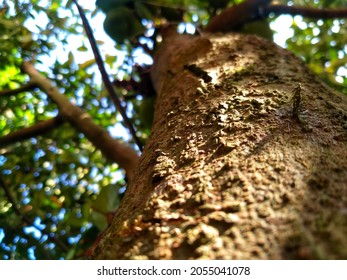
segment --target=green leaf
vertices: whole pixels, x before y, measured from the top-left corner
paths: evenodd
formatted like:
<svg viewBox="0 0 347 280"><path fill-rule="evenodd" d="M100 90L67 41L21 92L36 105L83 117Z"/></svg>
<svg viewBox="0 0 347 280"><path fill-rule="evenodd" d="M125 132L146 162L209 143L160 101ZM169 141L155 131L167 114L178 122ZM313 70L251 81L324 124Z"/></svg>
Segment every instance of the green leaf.
<svg viewBox="0 0 347 280"><path fill-rule="evenodd" d="M108 226L108 223L106 215L100 213L95 211L92 211L91 215L91 219L93 223L97 228L101 231L105 230Z"/></svg>
<svg viewBox="0 0 347 280"><path fill-rule="evenodd" d="M76 49L81 52L85 52L89 50L88 49L84 44L82 45L81 46Z"/></svg>
<svg viewBox="0 0 347 280"><path fill-rule="evenodd" d="M88 60L83 63L79 64L79 68L83 70L85 70L95 65L95 60L94 58L89 60Z"/></svg>
<svg viewBox="0 0 347 280"><path fill-rule="evenodd" d="M0 214L3 214L7 212L11 209L12 205L12 204L5 200L1 200L3 201L0 201Z"/></svg>
<svg viewBox="0 0 347 280"><path fill-rule="evenodd" d="M92 208L97 210L103 213L107 213L112 212L118 207L119 203L119 190L116 186L110 185L109 186L103 187L96 200L92 203Z"/></svg>

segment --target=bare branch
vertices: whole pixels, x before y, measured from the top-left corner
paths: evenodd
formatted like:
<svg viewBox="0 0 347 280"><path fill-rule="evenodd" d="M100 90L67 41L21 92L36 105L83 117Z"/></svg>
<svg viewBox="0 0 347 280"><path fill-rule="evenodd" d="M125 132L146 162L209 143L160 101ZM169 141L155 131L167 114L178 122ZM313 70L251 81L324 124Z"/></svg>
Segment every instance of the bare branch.
<svg viewBox="0 0 347 280"><path fill-rule="evenodd" d="M105 68L103 61L98 48L91 28L80 5L77 2L77 0L73 0L73 1L77 7L85 29L87 36L92 48L94 56L96 61L104 83L107 90L115 106L120 113L124 121L124 123L128 129L140 151L143 150L141 142L137 136L133 125L129 118L128 118L119 98L115 91L114 87L113 87Z"/></svg>
<svg viewBox="0 0 347 280"><path fill-rule="evenodd" d="M271 0L247 0L239 4L229 7L224 10L219 14L211 19L210 23L205 27L204 31L212 33L221 32L227 32L237 30L241 27L246 23L251 21L259 17L262 10L273 1Z"/></svg>
<svg viewBox="0 0 347 280"><path fill-rule="evenodd" d="M276 15L288 14L293 15L300 15L304 17L320 19L343 18L347 18L347 8L331 9L319 9L306 7L292 6L274 4L268 6L264 8L264 15L267 16L271 13L273 13Z"/></svg>
<svg viewBox="0 0 347 280"><path fill-rule="evenodd" d="M226 9L216 16L212 18L208 25L203 29L207 32L215 33L218 32L225 32L238 30L243 25L254 20L266 17L272 13L276 15L288 14L293 15L300 15L304 17L321 19L340 18L347 18L347 8L331 9L320 9L305 7L281 5L279 4L271 4L272 0L245 0L245 1L237 5L232 6Z"/></svg>
<svg viewBox="0 0 347 280"><path fill-rule="evenodd" d="M42 91L45 92L52 101L57 104L61 116L67 121L77 130L83 133L92 144L97 148L111 161L117 163L120 167L124 169L130 182L136 168L139 157L135 151L123 143L112 138L104 128L95 124L89 114L77 106L73 105L65 95L61 94L58 88L54 86L50 80L44 77L36 70L31 62L24 62L22 67L23 71L29 75L32 82L35 82Z"/></svg>
<svg viewBox="0 0 347 280"><path fill-rule="evenodd" d="M36 87L35 83L30 82L16 89L10 90L11 89L1 90L0 93L0 97L4 97L11 96L24 92L32 90L36 88L37 86Z"/></svg>
<svg viewBox="0 0 347 280"><path fill-rule="evenodd" d="M51 119L44 121L42 121L30 127L24 128L18 131L13 132L0 138L0 147L3 147L16 142L23 141L32 137L36 137L43 134L48 132L63 124L64 121L60 115L57 116Z"/></svg>

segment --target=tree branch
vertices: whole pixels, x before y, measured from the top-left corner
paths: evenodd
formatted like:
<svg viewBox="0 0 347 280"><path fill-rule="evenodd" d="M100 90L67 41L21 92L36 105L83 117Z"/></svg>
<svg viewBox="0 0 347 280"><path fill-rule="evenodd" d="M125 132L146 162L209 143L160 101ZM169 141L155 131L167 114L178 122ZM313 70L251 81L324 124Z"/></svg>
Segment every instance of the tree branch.
<svg viewBox="0 0 347 280"><path fill-rule="evenodd" d="M0 93L0 97L4 97L11 96L24 92L32 90L36 88L37 86L36 87L35 83L30 82L26 84L16 89L9 90L11 89L1 90Z"/></svg>
<svg viewBox="0 0 347 280"><path fill-rule="evenodd" d="M212 33L221 32L235 31L241 28L245 24L254 20L266 17L272 13L276 15L288 14L293 15L300 15L305 17L321 19L340 18L347 18L347 8L331 9L320 9L305 7L291 6L276 4L271 4L272 0L245 0L245 1L237 5L232 6L226 9L216 16L212 18L208 25L205 27L204 31Z"/></svg>
<svg viewBox="0 0 347 280"><path fill-rule="evenodd" d="M65 252L68 252L69 248L60 240L57 238L53 236L51 236L51 232L50 232L45 228L43 229L39 227L30 219L25 215L21 211L20 207L12 195L10 191L1 176L0 179L0 186L4 191L8 201L13 205L13 209L16 215L20 217L21 221L33 227L37 230L47 235L48 239L55 243L58 246Z"/></svg>
<svg viewBox="0 0 347 280"><path fill-rule="evenodd" d="M91 143L97 148L110 160L118 164L120 168L124 169L129 180L131 180L134 172L136 168L139 157L135 151L123 143L112 138L104 128L95 124L89 114L77 106L73 105L65 95L61 94L58 88L54 86L50 80L44 77L36 70L31 62L24 62L22 66L22 70L29 75L32 82L36 83L41 90L46 93L53 102L57 104L60 115L76 129L84 134Z"/></svg>
<svg viewBox="0 0 347 280"><path fill-rule="evenodd" d="M262 10L273 1L271 0L247 0L239 4L229 7L224 10L219 14L211 19L211 20L205 28L204 31L212 33L233 31L238 29L242 27L246 23L251 21L259 17Z"/></svg>
<svg viewBox="0 0 347 280"><path fill-rule="evenodd" d="M10 144L28 139L32 137L36 137L44 133L46 133L50 131L63 124L63 122L64 122L62 117L58 115L58 116L55 117L51 119L44 121L42 121L30 127L24 128L18 131L13 132L0 138L0 148Z"/></svg>
<svg viewBox="0 0 347 280"><path fill-rule="evenodd" d="M264 15L267 16L271 13L275 14L276 15L288 14L293 15L300 15L304 17L321 19L342 18L347 18L347 8L331 9L319 9L306 7L292 6L282 5L278 4L274 4L268 6L264 8Z"/></svg>
<svg viewBox="0 0 347 280"><path fill-rule="evenodd" d="M78 4L77 0L73 0L78 10L84 26L87 36L92 48L95 59L102 77L102 79L109 94L115 106L120 113L126 126L131 134L136 144L141 152L143 150L141 142L137 136L133 125L129 118L128 118L119 98L115 91L114 87L113 87L105 68L103 61L98 48L91 28L81 6Z"/></svg>

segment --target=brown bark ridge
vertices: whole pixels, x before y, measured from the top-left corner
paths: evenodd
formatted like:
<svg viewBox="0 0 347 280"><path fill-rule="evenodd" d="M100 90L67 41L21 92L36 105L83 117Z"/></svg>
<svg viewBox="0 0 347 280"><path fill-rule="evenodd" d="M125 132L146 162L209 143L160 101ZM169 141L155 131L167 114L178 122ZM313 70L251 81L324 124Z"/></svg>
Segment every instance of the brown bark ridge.
<svg viewBox="0 0 347 280"><path fill-rule="evenodd" d="M199 37L180 35L167 38L155 61L153 77L158 94L154 124L151 136L146 146L133 181L126 193L111 225L93 255L93 259L347 259L347 98L334 92L316 78L297 57L272 43L254 36L228 34Z"/></svg>

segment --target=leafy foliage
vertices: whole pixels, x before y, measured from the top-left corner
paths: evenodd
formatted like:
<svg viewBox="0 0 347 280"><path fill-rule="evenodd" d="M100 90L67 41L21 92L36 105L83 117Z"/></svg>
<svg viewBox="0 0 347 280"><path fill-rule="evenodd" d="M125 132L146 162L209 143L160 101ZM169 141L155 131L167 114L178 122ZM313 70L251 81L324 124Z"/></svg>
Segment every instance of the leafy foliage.
<svg viewBox="0 0 347 280"><path fill-rule="evenodd" d="M114 203L106 209L100 208L100 203L96 198L107 190L108 194L119 197L119 188L124 185L121 174L116 164L109 164L97 149L67 123L50 133L2 148L0 152L1 187L0 192L0 240L0 258L28 259L32 258L47 259L84 257L85 251L107 225L107 214L115 209ZM88 64L77 65L72 54L68 53L64 62L57 58L51 67L45 63L52 52L62 44L66 46L68 42L68 36L80 34L82 30L75 12L64 9L64 1L51 1L48 7L44 7L40 1L33 1L29 4L22 4L18 0L5 6L0 22L4 30L2 38L0 62L2 74L1 89L12 89L20 87L28 80L20 71L21 62L25 59L29 59L35 54L37 62L47 71L47 76L53 79L57 87L74 102L91 114L96 122L106 127L113 127L117 121L114 117L114 111L105 95L100 94L101 88L94 71L88 71ZM29 92L24 92L8 98L0 98L0 130L1 136L33 125L39 121L47 120L58 113L57 106L42 92L36 89ZM13 11L20 11L19 17L13 15ZM41 26L38 22L47 19L46 23ZM91 238L87 243L84 236ZM14 211L17 205L20 211ZM88 247L83 248L82 243Z"/></svg>
<svg viewBox="0 0 347 280"><path fill-rule="evenodd" d="M58 115L59 109L41 90L35 88L10 96L0 96L0 259L73 259L86 257L94 243L110 221L124 191L125 181L116 163L109 162L86 138L67 122L42 135L8 145L1 145L1 138L8 134L50 119ZM29 1L4 1L0 9L0 27L3 31L0 37L0 91L18 89L28 82L28 76L20 71L23 60L36 60L36 67L48 78L54 81L55 86L72 102L90 114L95 123L117 133L116 138L124 138L119 131L124 131L95 70L95 60L89 59L80 64L76 62L76 54L84 54L87 50L85 40L77 12L71 0ZM161 27L168 22L174 22L182 33L206 24L210 16L217 14L225 7L242 1L180 0L96 0L100 10L93 11L85 10L89 17L97 16L100 11L106 14L105 30L115 41L117 49L122 51L125 59L121 62L113 56L107 56L105 61L111 69L118 62L117 74L114 82L140 134L144 142L149 135L155 95L144 85L149 68L135 60L137 55L152 57L161 39ZM342 20L322 20L316 21L294 17L292 25L293 35L287 42L287 47L304 59L312 69L328 82L341 90L346 88L346 22ZM318 7L340 7L345 4L343 0L323 1L295 1L293 3ZM71 50L71 41L82 43ZM123 81L118 81L117 76L123 76Z"/></svg>
<svg viewBox="0 0 347 280"><path fill-rule="evenodd" d="M347 94L347 74L346 67L347 63L346 50L347 26L346 19L324 20L318 20L304 19L298 16L293 18L292 29L294 32L293 36L287 40L287 47L303 59L313 71L319 75L326 83ZM312 1L294 1L295 4L309 5L310 7L323 8L336 8L346 6L345 1L336 0L334 1L319 1L315 4L312 4Z"/></svg>

